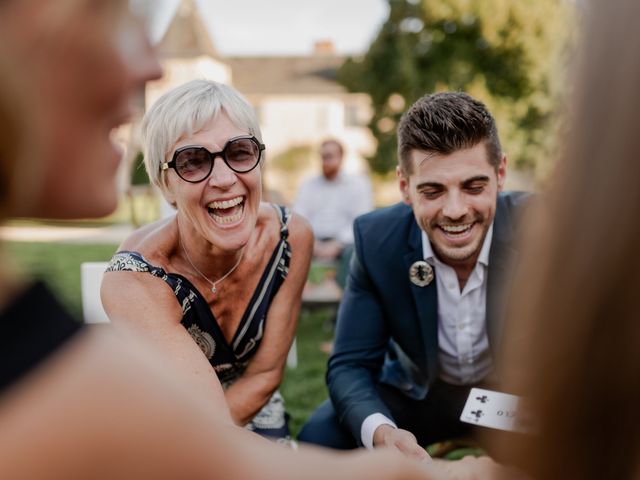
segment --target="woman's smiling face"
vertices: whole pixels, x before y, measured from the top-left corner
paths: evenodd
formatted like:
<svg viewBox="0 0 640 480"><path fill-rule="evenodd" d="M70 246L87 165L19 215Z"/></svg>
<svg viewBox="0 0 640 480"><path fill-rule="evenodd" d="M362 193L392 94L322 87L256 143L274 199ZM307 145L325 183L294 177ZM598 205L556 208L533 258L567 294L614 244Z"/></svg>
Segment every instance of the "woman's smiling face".
<svg viewBox="0 0 640 480"><path fill-rule="evenodd" d="M165 196L178 209L178 216L187 221L191 229L210 243L223 251L235 251L246 245L256 224L261 200L261 169L257 167L246 173L236 173L228 167L221 157L216 156L211 174L200 183L190 183L181 179L173 169L166 170L164 174L168 176ZM176 149L186 146L201 146L212 152L222 151L229 139L250 134L234 124L223 110L206 124L204 128L192 135L179 139L164 161L170 161Z"/></svg>

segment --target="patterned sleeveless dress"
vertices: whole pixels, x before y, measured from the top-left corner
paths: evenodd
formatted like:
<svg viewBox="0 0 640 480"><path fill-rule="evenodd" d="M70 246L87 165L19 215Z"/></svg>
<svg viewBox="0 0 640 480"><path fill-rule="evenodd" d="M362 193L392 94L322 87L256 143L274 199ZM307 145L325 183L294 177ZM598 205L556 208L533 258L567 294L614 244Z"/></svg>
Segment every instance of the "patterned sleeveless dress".
<svg viewBox="0 0 640 480"><path fill-rule="evenodd" d="M292 214L285 206L273 205L277 212L280 220L280 239L262 275L258 285L242 317L233 339L228 343L207 302L200 292L183 275L167 272L162 268L150 264L139 252L127 251L117 252L110 261L106 271L124 271L147 272L161 279L170 285L183 311L181 323L200 348L215 370L224 388L234 383L243 373L248 363L259 347L264 332L266 317L272 301L287 275L291 256L291 251L288 239L288 223ZM288 434L288 416L285 411L283 398L277 390L246 427L262 435L274 438L286 438Z"/></svg>

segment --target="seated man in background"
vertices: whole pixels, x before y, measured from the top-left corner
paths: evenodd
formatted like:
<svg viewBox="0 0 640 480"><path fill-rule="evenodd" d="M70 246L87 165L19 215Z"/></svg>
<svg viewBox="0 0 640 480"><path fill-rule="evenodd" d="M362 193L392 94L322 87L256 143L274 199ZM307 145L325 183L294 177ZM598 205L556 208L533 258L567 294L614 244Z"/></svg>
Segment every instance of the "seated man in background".
<svg viewBox="0 0 640 480"><path fill-rule="evenodd" d="M502 193L506 172L506 157L501 148L494 119L482 103L465 94L449 92L423 96L404 115L398 126L398 179L404 202L359 217L354 224L355 248L348 281L338 315L334 350L328 365L327 381L330 395L304 426L298 439L335 448L391 446L418 458L427 455L421 445L466 434L469 429L458 420L471 386L491 384L494 354L501 329L499 296L511 248L516 207L524 197L521 193Z"/></svg>
<svg viewBox="0 0 640 480"><path fill-rule="evenodd" d="M320 155L322 162L322 173L307 180L301 186L293 207L296 212L307 218L311 225L315 236L314 258L328 262L338 262L337 282L343 288L353 242L353 222L356 217L371 210L373 204L370 183L364 178L347 174L341 171L344 152L343 146L335 139L324 140L320 147Z"/></svg>

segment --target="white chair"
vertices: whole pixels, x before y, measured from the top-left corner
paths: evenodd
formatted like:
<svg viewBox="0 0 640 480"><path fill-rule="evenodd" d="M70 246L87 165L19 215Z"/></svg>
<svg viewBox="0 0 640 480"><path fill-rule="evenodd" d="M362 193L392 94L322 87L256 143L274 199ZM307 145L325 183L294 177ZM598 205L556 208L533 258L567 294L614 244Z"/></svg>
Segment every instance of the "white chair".
<svg viewBox="0 0 640 480"><path fill-rule="evenodd" d="M294 337L294 338L287 356L286 364L288 368L293 369L297 368L298 363L297 352L296 337Z"/></svg>
<svg viewBox="0 0 640 480"><path fill-rule="evenodd" d="M84 322L88 324L103 323L109 323L109 319L102 305L100 295L100 291L103 275L107 267L107 262L85 262L81 264L81 284L82 306Z"/></svg>
<svg viewBox="0 0 640 480"><path fill-rule="evenodd" d="M107 262L85 262L81 264L81 285L83 316L85 323L90 324L109 323L109 319L102 305L100 294L101 283L105 271L107 267ZM295 337L288 353L286 364L288 368L293 369L297 368L298 361L296 340Z"/></svg>

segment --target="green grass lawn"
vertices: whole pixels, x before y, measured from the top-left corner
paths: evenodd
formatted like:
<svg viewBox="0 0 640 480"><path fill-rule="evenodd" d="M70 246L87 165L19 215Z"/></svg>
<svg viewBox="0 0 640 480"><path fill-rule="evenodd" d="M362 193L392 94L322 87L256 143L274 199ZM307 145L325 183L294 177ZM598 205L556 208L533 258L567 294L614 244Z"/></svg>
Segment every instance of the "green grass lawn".
<svg viewBox="0 0 640 480"><path fill-rule="evenodd" d="M4 248L20 269L45 281L60 297L73 314L81 318L80 263L88 261L107 261L116 249L117 245L93 245L31 242L4 242ZM287 410L291 416L290 426L293 434L297 433L305 419L309 416L315 407L327 397L324 376L326 367L327 355L319 350L320 343L331 339L333 333L324 331L323 326L334 312L329 309L301 313L297 333L298 367L294 370L287 369L281 391L286 400Z"/></svg>
<svg viewBox="0 0 640 480"><path fill-rule="evenodd" d="M320 344L324 341L332 340L333 332L327 332L324 326L333 314L331 308L312 312L304 312L300 315L297 332L298 367L294 369L287 369L281 391L286 401L287 412L291 415L290 425L293 435L297 433L304 422L318 405L327 398L328 394L324 380L328 355L320 351Z"/></svg>
<svg viewBox="0 0 640 480"><path fill-rule="evenodd" d="M10 257L21 270L46 281L50 288L57 293L63 302L76 317L80 318L81 314L80 267L81 263L89 261L107 261L116 250L117 245L110 245L98 244L92 245L34 242L2 242Z"/></svg>

